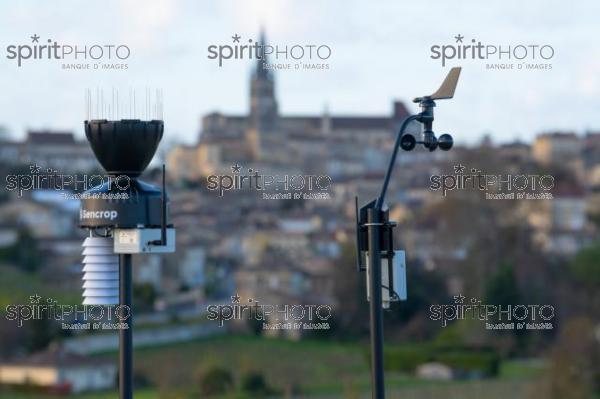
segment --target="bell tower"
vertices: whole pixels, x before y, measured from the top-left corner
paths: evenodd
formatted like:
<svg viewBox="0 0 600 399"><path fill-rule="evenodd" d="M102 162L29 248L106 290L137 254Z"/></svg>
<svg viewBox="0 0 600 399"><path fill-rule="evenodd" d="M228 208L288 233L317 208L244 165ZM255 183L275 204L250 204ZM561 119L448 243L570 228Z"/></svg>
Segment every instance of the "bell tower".
<svg viewBox="0 0 600 399"><path fill-rule="evenodd" d="M275 82L273 72L264 66L268 63L267 55L261 52L261 58L257 59L255 68L252 72L250 88L250 110L248 120L248 129L246 133L246 139L248 142L254 159L259 160L264 160L267 155L271 152L270 149L277 146L277 142L281 139L278 135L278 107L275 95ZM267 44L264 30L261 30L259 43L262 47Z"/></svg>

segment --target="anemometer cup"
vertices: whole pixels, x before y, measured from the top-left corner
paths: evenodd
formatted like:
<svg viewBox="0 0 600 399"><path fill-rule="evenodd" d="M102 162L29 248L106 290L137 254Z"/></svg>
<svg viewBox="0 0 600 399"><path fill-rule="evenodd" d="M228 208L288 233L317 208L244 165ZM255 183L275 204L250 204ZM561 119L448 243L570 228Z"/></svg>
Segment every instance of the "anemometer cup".
<svg viewBox="0 0 600 399"><path fill-rule="evenodd" d="M450 150L453 146L453 139L451 135L449 134L442 134L437 140L438 145L441 150L446 151Z"/></svg>
<svg viewBox="0 0 600 399"><path fill-rule="evenodd" d="M417 143L415 137L411 134L407 133L401 136L400 145L403 150L407 151L411 151L415 148L416 144Z"/></svg>
<svg viewBox="0 0 600 399"><path fill-rule="evenodd" d="M87 138L97 159L108 174L117 175L125 175L136 178L145 170L152 159L163 135L164 127L162 120L143 121L135 119L123 119L118 121L100 120L85 121L85 130Z"/></svg>

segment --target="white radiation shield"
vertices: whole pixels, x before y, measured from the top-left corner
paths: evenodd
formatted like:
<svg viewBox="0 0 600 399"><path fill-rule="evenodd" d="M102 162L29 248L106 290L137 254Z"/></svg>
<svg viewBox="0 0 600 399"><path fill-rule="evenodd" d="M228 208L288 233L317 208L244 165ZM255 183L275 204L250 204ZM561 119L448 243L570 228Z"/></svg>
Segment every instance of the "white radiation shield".
<svg viewBox="0 0 600 399"><path fill-rule="evenodd" d="M83 305L119 305L119 257L113 251L113 237L87 237L83 243L83 291Z"/></svg>

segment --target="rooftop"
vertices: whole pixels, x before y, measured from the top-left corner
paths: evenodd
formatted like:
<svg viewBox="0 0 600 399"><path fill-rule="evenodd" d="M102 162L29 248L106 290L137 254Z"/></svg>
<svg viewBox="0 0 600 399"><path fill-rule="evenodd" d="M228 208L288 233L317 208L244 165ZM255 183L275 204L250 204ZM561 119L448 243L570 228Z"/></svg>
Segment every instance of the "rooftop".
<svg viewBox="0 0 600 399"><path fill-rule="evenodd" d="M26 142L30 144L58 144L62 145L69 144L76 144L76 141L72 132L62 132L48 131L42 130L44 131L29 131Z"/></svg>
<svg viewBox="0 0 600 399"><path fill-rule="evenodd" d="M81 366L87 365L96 366L107 364L112 364L112 362L101 358L84 356L67 351L60 345L55 343L50 345L46 350L32 354L26 357L5 363L5 365L20 366L66 367Z"/></svg>

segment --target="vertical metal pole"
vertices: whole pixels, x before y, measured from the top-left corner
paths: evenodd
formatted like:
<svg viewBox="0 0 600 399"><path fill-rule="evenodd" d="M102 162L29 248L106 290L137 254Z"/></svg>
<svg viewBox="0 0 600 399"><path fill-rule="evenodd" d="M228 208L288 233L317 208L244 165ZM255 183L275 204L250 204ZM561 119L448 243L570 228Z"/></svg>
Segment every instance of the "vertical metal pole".
<svg viewBox="0 0 600 399"><path fill-rule="evenodd" d="M368 209L368 228L369 262L370 320L371 364L372 399L385 399L383 359L383 329L382 306L382 291L381 254L380 247L381 225L381 211L378 209Z"/></svg>
<svg viewBox="0 0 600 399"><path fill-rule="evenodd" d="M133 399L133 355L132 357L133 343L132 284L132 254L119 254L119 272L120 282L119 299L120 305L128 306L129 312L129 318L123 322L129 327L120 329L119 336L120 349L119 352L119 385L120 399Z"/></svg>

